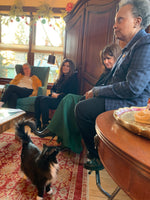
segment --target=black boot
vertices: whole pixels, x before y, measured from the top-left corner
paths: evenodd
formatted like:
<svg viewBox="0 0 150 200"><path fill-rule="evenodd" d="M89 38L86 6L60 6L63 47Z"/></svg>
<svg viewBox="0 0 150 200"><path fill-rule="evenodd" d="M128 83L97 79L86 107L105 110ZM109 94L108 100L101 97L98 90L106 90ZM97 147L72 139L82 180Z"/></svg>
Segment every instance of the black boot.
<svg viewBox="0 0 150 200"><path fill-rule="evenodd" d="M50 132L50 130L46 128L45 129L41 131L33 130L33 133L41 138L47 137L50 136L54 138L56 135L54 133Z"/></svg>

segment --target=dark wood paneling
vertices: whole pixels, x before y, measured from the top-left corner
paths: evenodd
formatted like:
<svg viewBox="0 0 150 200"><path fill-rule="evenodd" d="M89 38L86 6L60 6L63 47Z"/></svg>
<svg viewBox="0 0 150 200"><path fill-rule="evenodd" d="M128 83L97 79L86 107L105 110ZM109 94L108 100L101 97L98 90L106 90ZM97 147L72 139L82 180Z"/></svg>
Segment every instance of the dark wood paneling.
<svg viewBox="0 0 150 200"><path fill-rule="evenodd" d="M79 71L80 82L81 92L82 94L89 89L95 84L103 70L102 66L100 64L99 52L103 49L105 45L111 43L113 40L113 29L114 19L118 2L118 0L79 0L76 5L74 9L69 15L65 17L66 25L66 33L64 53L65 56L71 58L75 63Z"/></svg>
<svg viewBox="0 0 150 200"><path fill-rule="evenodd" d="M85 19L85 6L83 6L79 5L80 9L77 8L79 7L75 7L76 16L74 13L71 14L65 18L66 22L66 29L65 42L64 53L64 57L66 57L72 59L75 64L78 71L79 83L80 86L81 84L81 62L82 58L83 40L84 27ZM75 17L70 17L73 15Z"/></svg>
<svg viewBox="0 0 150 200"><path fill-rule="evenodd" d="M113 1L106 1L108 2L99 1L97 5L90 5L91 0L90 2L89 0L89 5L86 10L86 14L85 23L86 25L84 35L83 49L82 66L82 72L81 77L84 77L83 78L81 82L82 83L81 87L82 92L85 92L84 81L88 81L89 88L86 88L86 90L91 88L99 77L103 70L102 65L101 67L100 62L99 52L103 49L105 45L110 43L113 42L113 29L114 19L116 11L116 3ZM88 78L91 77L90 79Z"/></svg>
<svg viewBox="0 0 150 200"><path fill-rule="evenodd" d="M66 50L64 56L67 57L68 57L74 61L77 66L78 66L79 62L80 59L81 61L82 49L82 45L83 29L83 25L84 17L83 13L79 13L79 15L77 15L77 17L70 21L68 25L66 27L65 48Z"/></svg>
<svg viewBox="0 0 150 200"><path fill-rule="evenodd" d="M88 78L88 75L84 81L84 77L82 80L82 85L83 83L82 87L84 88L84 91L82 91L82 95L83 94L87 91L88 91L90 87L91 89L91 82L93 81L91 77L89 76ZM94 84L93 85L94 87Z"/></svg>

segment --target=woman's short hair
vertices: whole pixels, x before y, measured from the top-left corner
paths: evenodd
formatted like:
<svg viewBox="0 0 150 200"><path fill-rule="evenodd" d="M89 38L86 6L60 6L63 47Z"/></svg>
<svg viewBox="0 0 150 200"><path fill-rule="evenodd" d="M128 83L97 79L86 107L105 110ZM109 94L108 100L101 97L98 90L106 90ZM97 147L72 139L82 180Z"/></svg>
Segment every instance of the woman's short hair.
<svg viewBox="0 0 150 200"><path fill-rule="evenodd" d="M31 69L31 67L29 63L25 63L22 65L21 74L24 75L23 66L26 65Z"/></svg>
<svg viewBox="0 0 150 200"><path fill-rule="evenodd" d="M134 17L140 17L142 18L141 27L145 29L150 23L150 0L121 0L119 4L119 8L123 7L124 6L129 4L132 5L133 9L132 7L132 13Z"/></svg>
<svg viewBox="0 0 150 200"><path fill-rule="evenodd" d="M101 57L103 65L105 66L104 63L104 57L108 55L114 57L115 60L115 62L120 55L121 53L121 47L117 44L113 43L113 44L108 45L104 47L104 48L101 52Z"/></svg>

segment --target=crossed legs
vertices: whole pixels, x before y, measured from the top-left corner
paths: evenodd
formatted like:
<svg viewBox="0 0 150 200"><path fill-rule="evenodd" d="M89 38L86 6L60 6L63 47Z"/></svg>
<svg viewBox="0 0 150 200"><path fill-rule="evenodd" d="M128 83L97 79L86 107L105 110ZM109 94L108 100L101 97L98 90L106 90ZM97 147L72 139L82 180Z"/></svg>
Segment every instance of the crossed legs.
<svg viewBox="0 0 150 200"><path fill-rule="evenodd" d="M19 87L15 85L9 85L9 86L4 93L3 98L2 96L2 101L5 103L7 103L9 108L16 108L17 100L18 98L22 98L27 97L32 94L33 90L34 89L31 89Z"/></svg>

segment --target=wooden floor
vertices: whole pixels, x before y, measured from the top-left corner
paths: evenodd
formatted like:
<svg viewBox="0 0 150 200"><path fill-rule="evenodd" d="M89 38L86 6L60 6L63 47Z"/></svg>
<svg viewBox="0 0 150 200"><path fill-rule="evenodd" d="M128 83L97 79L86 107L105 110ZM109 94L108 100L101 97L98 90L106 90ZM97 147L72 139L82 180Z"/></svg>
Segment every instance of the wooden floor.
<svg viewBox="0 0 150 200"><path fill-rule="evenodd" d="M107 200L108 198L103 194L101 192L97 187L96 183L95 172L92 172L91 176L90 174L89 177L89 200ZM110 194L114 191L117 186L110 176L109 175L105 169L100 172L100 174L101 184L104 190L108 192ZM131 198L121 190L120 190L116 196L115 196L114 200L131 200Z"/></svg>
<svg viewBox="0 0 150 200"><path fill-rule="evenodd" d="M89 200L107 200L108 198L100 192L98 188L97 187L96 183L95 172L92 172L91 176L90 174L89 177ZM113 192L117 185L115 183L112 179L108 174L106 170L105 169L100 172L101 182L102 186L104 190L111 194ZM121 189L114 199L115 200L131 200L131 198L129 198ZM12 129L8 129L7 132L14 132L14 128L10 128Z"/></svg>

